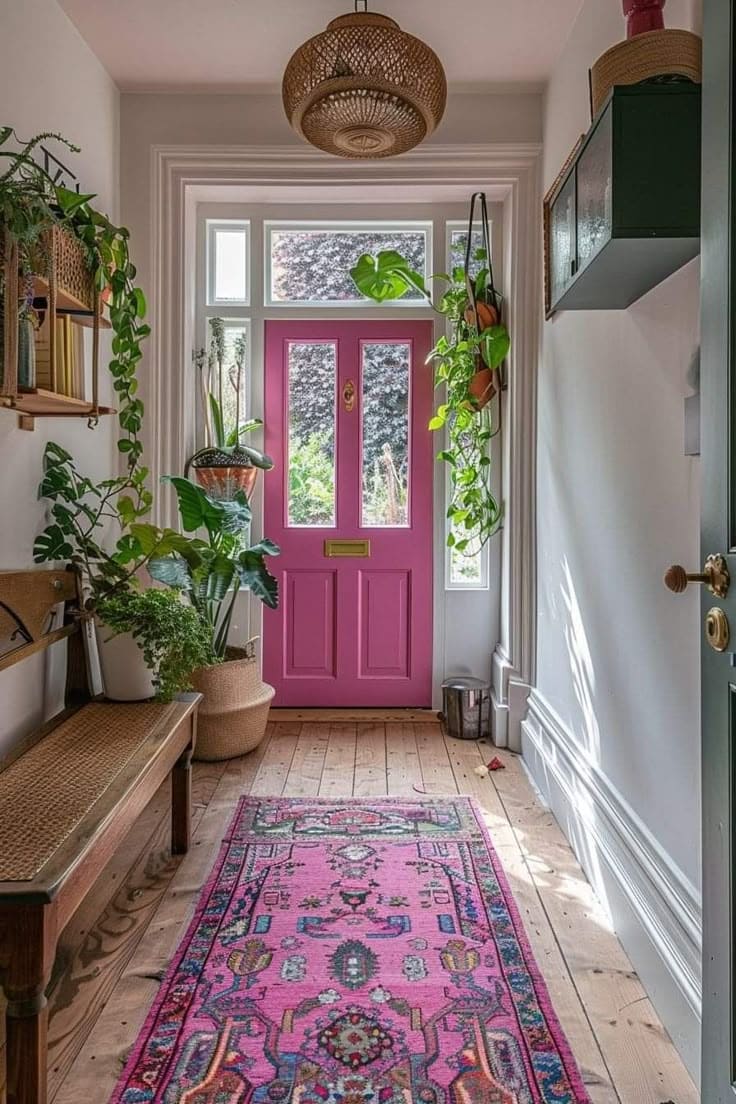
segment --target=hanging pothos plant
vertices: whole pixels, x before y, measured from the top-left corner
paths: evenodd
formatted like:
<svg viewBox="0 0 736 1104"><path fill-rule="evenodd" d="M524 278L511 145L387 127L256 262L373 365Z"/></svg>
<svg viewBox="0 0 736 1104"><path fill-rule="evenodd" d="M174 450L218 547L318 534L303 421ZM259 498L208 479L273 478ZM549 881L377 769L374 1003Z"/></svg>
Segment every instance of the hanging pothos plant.
<svg viewBox="0 0 736 1104"><path fill-rule="evenodd" d="M34 562L71 562L80 569L91 606L133 585L136 573L154 555L167 554L185 537L141 522L151 509L152 496L147 486L147 470L141 463L143 447L140 437L144 408L138 393L137 367L142 357L142 344L151 331L145 321L146 299L136 282L136 270L128 251L129 230L118 226L92 205L93 195L71 191L36 162L34 155L43 141L56 140L74 153L79 150L59 134L44 133L23 144L8 126L0 128L0 238L9 235L17 242L22 292L32 302L32 276L51 259L43 256L48 233L55 228L68 232L80 243L97 289L106 301L112 332L112 358L108 365L117 399L121 432L116 446L124 459L124 471L118 476L96 482L79 472L69 451L50 441L45 448L39 496L50 501L52 520L34 541ZM111 524L116 529L114 546L110 550L102 536Z"/></svg>
<svg viewBox="0 0 736 1104"><path fill-rule="evenodd" d="M461 554L479 549L500 529L503 518L503 505L492 489L492 441L500 430L502 367L510 349L510 336L502 320L502 298L494 286L485 196L480 193L472 197L464 266L429 277L443 287L437 303L424 278L396 250L362 255L350 273L358 291L380 304L404 297L409 291L419 291L429 305L446 319L448 332L442 335L427 359L435 365L435 387L446 392L428 426L435 431L447 431L447 445L437 456L449 465L451 492L447 515L450 521L447 543ZM475 199L480 199L483 247L472 249Z"/></svg>

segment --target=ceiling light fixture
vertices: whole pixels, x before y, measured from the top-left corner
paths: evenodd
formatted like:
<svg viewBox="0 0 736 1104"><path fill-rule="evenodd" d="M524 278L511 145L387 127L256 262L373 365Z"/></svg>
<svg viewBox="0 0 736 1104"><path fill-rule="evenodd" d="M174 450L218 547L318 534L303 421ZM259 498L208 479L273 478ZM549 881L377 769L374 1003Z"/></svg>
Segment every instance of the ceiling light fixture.
<svg viewBox="0 0 736 1104"><path fill-rule="evenodd" d="M446 77L438 56L423 41L403 31L393 19L367 10L367 0L355 0L355 11L332 20L323 32L306 41L291 57L284 74L282 91L285 110L292 128L314 147L339 156L351 158L381 158L403 153L419 144L436 128L444 112L447 94Z"/></svg>

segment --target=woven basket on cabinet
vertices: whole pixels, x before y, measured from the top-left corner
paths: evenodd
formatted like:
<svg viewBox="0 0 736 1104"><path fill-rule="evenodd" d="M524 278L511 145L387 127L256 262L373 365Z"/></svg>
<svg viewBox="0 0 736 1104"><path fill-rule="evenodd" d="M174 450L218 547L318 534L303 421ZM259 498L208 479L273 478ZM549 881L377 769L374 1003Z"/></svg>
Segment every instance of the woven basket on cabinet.
<svg viewBox="0 0 736 1104"><path fill-rule="evenodd" d="M593 65L590 72L590 84L592 117L596 117L612 88L617 85L626 85L671 76L678 77L700 83L702 78L702 43L700 37L689 31L678 29L664 29L645 32L618 43L601 55Z"/></svg>

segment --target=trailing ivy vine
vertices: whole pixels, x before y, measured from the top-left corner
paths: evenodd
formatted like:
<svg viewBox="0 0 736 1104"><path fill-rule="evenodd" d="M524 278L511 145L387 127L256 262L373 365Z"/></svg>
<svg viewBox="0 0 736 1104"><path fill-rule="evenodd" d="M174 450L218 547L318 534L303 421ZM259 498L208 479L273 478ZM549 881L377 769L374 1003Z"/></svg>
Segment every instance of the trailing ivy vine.
<svg viewBox="0 0 736 1104"><path fill-rule="evenodd" d="M50 501L52 519L33 544L35 562L70 561L78 566L94 599L119 592L130 584L136 571L153 554L168 550L176 534L139 523L150 511L153 497L147 486L148 471L141 463L143 448L141 439L144 405L138 394L137 370L150 329L145 321L146 299L136 280L136 270L129 253L129 230L116 225L93 205L94 195L76 192L64 186L59 175L52 177L35 158L42 143L54 140L73 153L79 149L59 134L43 133L24 143L9 125L0 128L0 229L17 241L22 291L32 304L32 275L48 275L45 236L56 227L71 234L81 245L98 294L106 300L112 331L112 357L108 366L115 390L120 432L116 447L124 460L124 471L118 476L95 483L78 471L70 454L53 441L46 446L39 496ZM119 527L113 551L108 551L101 535L111 521Z"/></svg>

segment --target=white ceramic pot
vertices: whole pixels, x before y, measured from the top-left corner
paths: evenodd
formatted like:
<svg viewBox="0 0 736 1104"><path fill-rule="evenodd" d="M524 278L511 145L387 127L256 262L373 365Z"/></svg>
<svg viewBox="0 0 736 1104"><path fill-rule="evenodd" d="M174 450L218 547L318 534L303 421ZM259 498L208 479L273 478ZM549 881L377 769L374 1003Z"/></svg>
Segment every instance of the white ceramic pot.
<svg viewBox="0 0 736 1104"><path fill-rule="evenodd" d="M155 693L153 675L145 661L142 649L131 633L122 633L112 636L112 631L103 623L95 621L97 644L105 696L112 701L139 701L152 698Z"/></svg>

